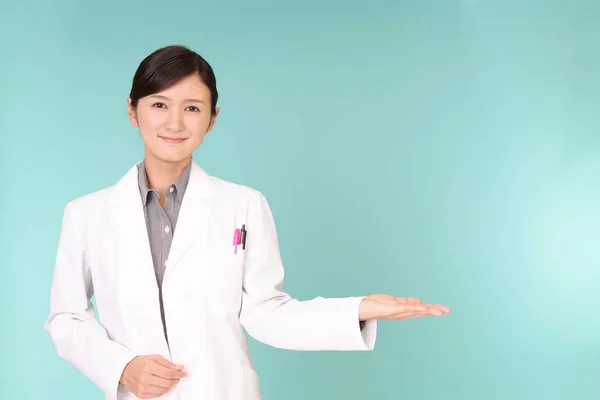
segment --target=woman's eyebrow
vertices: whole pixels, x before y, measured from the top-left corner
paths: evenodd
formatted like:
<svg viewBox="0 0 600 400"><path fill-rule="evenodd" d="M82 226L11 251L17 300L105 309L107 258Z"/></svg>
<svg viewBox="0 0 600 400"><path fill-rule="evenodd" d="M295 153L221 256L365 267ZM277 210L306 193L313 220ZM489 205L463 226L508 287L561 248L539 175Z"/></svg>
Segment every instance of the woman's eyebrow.
<svg viewBox="0 0 600 400"><path fill-rule="evenodd" d="M196 102L204 104L206 104L203 100L191 98L187 99L184 99L184 102ZM153 95L149 96L152 97L164 100L171 100L170 98L162 95Z"/></svg>

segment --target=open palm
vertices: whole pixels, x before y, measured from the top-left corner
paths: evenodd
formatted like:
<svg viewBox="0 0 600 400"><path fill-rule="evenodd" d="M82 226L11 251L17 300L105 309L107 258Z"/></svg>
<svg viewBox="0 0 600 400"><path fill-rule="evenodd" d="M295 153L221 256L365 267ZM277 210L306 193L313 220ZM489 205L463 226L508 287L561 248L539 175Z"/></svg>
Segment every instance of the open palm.
<svg viewBox="0 0 600 400"><path fill-rule="evenodd" d="M360 305L359 320L398 320L428 316L442 316L450 312L449 307L439 304L424 304L419 298L400 297L384 294L373 294L365 298Z"/></svg>

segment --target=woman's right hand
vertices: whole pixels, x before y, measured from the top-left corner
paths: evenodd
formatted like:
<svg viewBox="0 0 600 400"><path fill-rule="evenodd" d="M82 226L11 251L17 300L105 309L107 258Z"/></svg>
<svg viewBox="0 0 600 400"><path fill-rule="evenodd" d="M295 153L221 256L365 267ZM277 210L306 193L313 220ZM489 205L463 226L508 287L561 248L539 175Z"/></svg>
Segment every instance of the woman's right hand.
<svg viewBox="0 0 600 400"><path fill-rule="evenodd" d="M127 364L123 371L120 381L125 386L135 395L141 399L150 399L159 397L168 391L179 382L179 380L188 375L183 370L183 366L174 364L161 356L157 355L147 355L145 356L137 356Z"/></svg>

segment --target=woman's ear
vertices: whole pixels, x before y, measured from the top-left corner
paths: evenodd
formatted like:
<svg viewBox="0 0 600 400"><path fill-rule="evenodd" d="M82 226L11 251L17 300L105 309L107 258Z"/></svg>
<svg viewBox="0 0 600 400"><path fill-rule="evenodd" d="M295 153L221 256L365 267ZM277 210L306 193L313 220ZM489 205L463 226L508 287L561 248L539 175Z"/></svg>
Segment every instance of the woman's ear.
<svg viewBox="0 0 600 400"><path fill-rule="evenodd" d="M131 98L128 98L127 101L128 113L128 117L133 126L138 127L137 117L135 108L132 106L132 102Z"/></svg>
<svg viewBox="0 0 600 400"><path fill-rule="evenodd" d="M211 117L208 129L207 128L207 133L209 133L212 129L216 121L218 114L219 116L220 108L216 107L215 112Z"/></svg>

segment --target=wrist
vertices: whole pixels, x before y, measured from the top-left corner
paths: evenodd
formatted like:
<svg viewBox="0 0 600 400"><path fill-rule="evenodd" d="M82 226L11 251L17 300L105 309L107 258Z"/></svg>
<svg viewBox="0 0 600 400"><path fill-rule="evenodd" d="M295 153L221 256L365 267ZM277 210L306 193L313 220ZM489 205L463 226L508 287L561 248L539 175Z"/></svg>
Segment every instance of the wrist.
<svg viewBox="0 0 600 400"><path fill-rule="evenodd" d="M131 367L132 362L138 358L138 356L135 357L127 362L124 366L122 370L121 375L119 381L122 384L126 384L128 374L130 365Z"/></svg>
<svg viewBox="0 0 600 400"><path fill-rule="evenodd" d="M369 296L365 296L359 305L359 322L363 324L367 321L373 318L371 309L372 307L372 299L370 294Z"/></svg>

